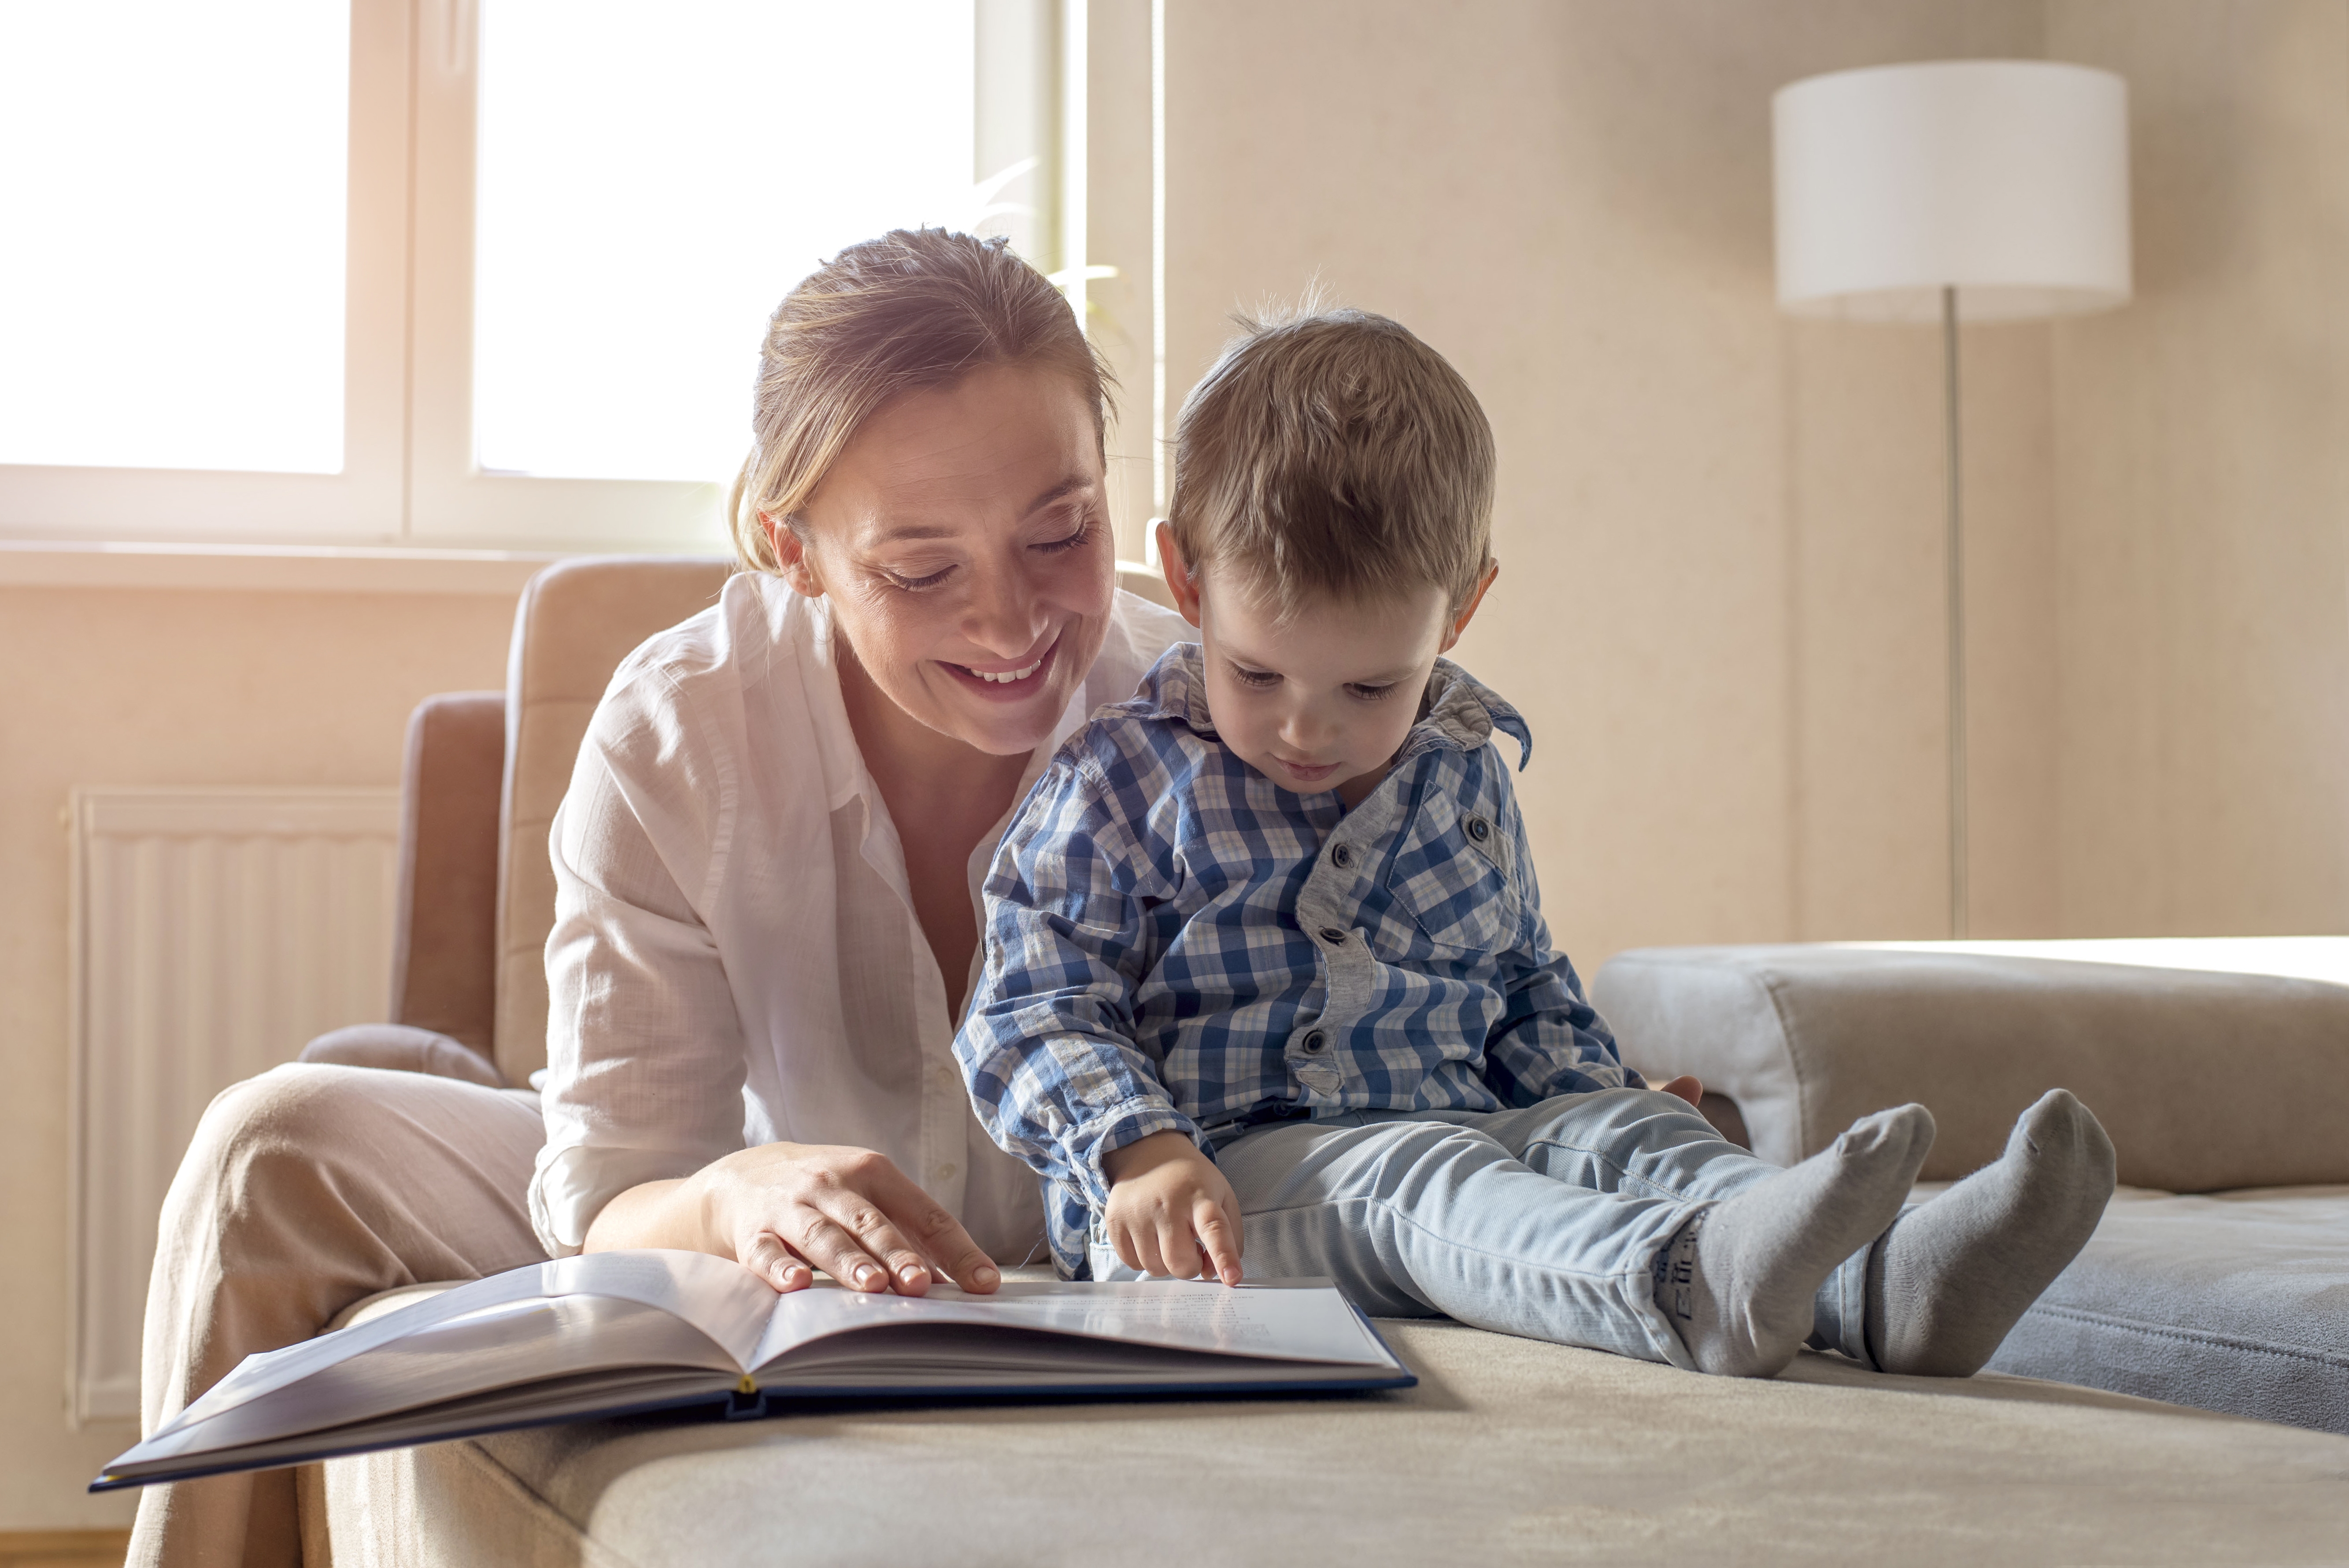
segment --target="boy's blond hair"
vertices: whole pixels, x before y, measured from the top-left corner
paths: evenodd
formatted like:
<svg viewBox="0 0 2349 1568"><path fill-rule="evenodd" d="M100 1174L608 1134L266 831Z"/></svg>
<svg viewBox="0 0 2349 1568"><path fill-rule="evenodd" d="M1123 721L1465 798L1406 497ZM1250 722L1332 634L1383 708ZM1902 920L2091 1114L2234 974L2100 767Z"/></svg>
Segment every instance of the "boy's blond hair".
<svg viewBox="0 0 2349 1568"><path fill-rule="evenodd" d="M1356 310L1325 309L1266 322L1249 320L1185 403L1175 435L1176 476L1167 521L1185 562L1195 574L1210 566L1237 576L1245 592L1285 615L1316 596L1358 601L1405 596L1438 585L1454 611L1464 605L1488 564L1495 458L1491 428L1465 382L1443 357L1392 319Z"/></svg>

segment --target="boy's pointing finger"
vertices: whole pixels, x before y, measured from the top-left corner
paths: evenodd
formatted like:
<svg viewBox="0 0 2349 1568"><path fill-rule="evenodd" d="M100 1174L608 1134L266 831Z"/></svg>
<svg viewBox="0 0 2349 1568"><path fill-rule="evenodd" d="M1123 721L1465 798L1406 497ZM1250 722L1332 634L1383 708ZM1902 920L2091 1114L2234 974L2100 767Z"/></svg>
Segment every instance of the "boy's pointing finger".
<svg viewBox="0 0 2349 1568"><path fill-rule="evenodd" d="M1241 1277L1241 1241L1237 1217L1229 1213L1224 1205L1204 1198L1195 1207L1194 1228L1213 1273L1226 1285L1237 1285Z"/></svg>

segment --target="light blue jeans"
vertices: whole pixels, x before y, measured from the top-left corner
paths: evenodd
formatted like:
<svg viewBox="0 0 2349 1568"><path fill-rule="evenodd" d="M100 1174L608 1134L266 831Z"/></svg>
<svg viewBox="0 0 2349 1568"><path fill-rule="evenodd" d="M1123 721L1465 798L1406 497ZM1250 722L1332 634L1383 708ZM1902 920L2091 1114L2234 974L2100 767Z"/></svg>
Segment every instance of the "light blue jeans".
<svg viewBox="0 0 2349 1568"><path fill-rule="evenodd" d="M1330 1276L1363 1311L1381 1315L1445 1315L1478 1326L1683 1367L1693 1365L1675 1329L1653 1300L1657 1256L1692 1215L1777 1171L1724 1139L1682 1099L1647 1089L1617 1089L1557 1098L1507 1112L1367 1111L1252 1128L1217 1147L1216 1162L1237 1191L1244 1219L1244 1267L1250 1277ZM1866 1247L1830 1274L1817 1295L1813 1346L1840 1350L1872 1366L1863 1342ZM1134 1278L1096 1238L1091 1256L1095 1278Z"/></svg>

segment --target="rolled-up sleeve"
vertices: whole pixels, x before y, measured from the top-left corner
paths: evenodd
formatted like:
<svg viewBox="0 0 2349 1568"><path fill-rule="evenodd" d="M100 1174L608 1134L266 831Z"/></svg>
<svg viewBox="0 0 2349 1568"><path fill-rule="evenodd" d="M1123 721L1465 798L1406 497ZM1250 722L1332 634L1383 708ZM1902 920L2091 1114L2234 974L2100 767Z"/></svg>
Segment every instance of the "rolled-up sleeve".
<svg viewBox="0 0 2349 1568"><path fill-rule="evenodd" d="M550 837L557 906L545 953L550 992L546 1078L541 1098L548 1132L529 1192L533 1224L552 1255L578 1253L593 1221L613 1196L645 1181L687 1175L742 1145L745 1053L740 1016L717 945L698 910L713 872L711 847L732 811L735 779L723 752L695 725L692 708L655 667L624 668L595 715Z"/></svg>
<svg viewBox="0 0 2349 1568"><path fill-rule="evenodd" d="M1042 776L1002 841L985 888L988 962L955 1045L981 1124L995 1141L1045 1176L1076 1188L1097 1212L1107 1200L1108 1183L1101 1164L1106 1154L1160 1130L1179 1130L1196 1140L1198 1130L1162 1087L1154 1060L1133 1043L1133 995L1155 957L1149 892L1155 878L1132 825L1142 817L1088 769L1063 758Z"/></svg>

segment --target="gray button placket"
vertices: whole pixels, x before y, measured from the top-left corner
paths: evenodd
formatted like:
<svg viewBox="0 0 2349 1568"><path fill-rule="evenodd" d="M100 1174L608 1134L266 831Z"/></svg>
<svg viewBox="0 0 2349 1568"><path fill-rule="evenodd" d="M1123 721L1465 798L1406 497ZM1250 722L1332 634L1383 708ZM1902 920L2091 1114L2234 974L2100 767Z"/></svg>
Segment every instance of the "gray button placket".
<svg viewBox="0 0 2349 1568"><path fill-rule="evenodd" d="M1401 805L1399 790L1381 786L1331 832L1299 892L1296 907L1297 921L1318 954L1325 1003L1318 1014L1301 1017L1287 1042L1286 1061L1300 1085L1316 1099L1338 1096L1345 1081L1340 1046L1344 1035L1369 1009L1375 993L1377 963L1360 928L1359 914L1375 860L1374 848L1390 831Z"/></svg>

